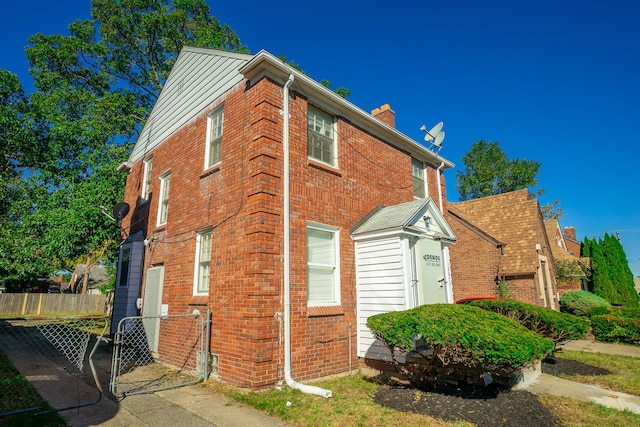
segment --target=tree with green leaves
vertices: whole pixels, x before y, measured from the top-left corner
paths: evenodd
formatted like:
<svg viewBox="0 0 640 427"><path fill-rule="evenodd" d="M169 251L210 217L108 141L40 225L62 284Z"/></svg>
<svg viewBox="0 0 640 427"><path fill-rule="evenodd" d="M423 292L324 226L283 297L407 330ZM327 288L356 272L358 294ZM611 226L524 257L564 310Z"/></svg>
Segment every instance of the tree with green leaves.
<svg viewBox="0 0 640 427"><path fill-rule="evenodd" d="M634 287L634 279L624 250L620 242L615 236L605 233L603 239L591 239L585 238L581 248L581 256L590 258L590 264L592 288L593 293L615 304L622 304L628 307L640 307L640 301Z"/></svg>
<svg viewBox="0 0 640 427"><path fill-rule="evenodd" d="M116 170L117 165L127 159L129 151L156 100L181 49L184 45L248 52L235 33L212 16L205 0L92 0L92 19L76 21L69 25L69 35L33 35L26 50L35 89L31 96L26 96L15 75L0 69L0 137L11 142L2 146L3 160L0 193L2 200L11 200L10 208L0 216L0 283L15 291L35 278L59 269L71 269L77 262L86 262L88 271L95 262L115 257L121 238L119 226L101 211L101 205L109 209L122 198L126 176Z"/></svg>
<svg viewBox="0 0 640 427"><path fill-rule="evenodd" d="M458 171L456 175L456 185L461 202L462 201L494 195L526 188L531 188L537 186L536 176L541 163L517 158L509 159L497 142L488 142L481 140L473 143L470 151L463 156L462 160L464 167L464 171ZM532 194L539 197L544 191L539 189Z"/></svg>

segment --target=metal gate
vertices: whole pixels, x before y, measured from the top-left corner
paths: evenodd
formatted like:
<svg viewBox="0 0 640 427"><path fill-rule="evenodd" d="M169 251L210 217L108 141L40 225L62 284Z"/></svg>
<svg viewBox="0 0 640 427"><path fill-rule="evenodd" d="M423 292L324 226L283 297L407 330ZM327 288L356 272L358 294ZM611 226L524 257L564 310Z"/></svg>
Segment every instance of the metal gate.
<svg viewBox="0 0 640 427"><path fill-rule="evenodd" d="M95 405L101 400L103 393L94 361L94 357L108 327L108 319L101 317L59 317L55 318L8 319L0 321L0 419L29 413L38 415ZM101 351L99 357L106 353Z"/></svg>
<svg viewBox="0 0 640 427"><path fill-rule="evenodd" d="M130 395L154 392L202 382L209 376L209 354L210 310L204 316L196 310L193 314L146 316L132 316L123 318L118 324L114 342L110 387L111 392L120 399Z"/></svg>

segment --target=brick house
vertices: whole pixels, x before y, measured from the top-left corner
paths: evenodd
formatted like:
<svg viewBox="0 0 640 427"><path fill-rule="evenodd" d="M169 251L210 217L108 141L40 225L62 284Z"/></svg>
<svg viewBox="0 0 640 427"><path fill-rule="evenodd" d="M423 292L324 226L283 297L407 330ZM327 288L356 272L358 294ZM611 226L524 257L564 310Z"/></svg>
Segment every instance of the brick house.
<svg viewBox="0 0 640 427"><path fill-rule="evenodd" d="M497 281L501 279L506 280L513 299L558 310L558 292L554 259L551 253L551 248L537 199L530 199L527 189L461 202L448 204L450 223L459 241L451 247L451 260L452 276L455 282L454 290L456 300L480 297L499 297Z"/></svg>
<svg viewBox="0 0 640 427"><path fill-rule="evenodd" d="M576 239L576 232L574 227L564 227L562 230L557 219L552 220L545 220L545 226L551 245L551 252L553 256L558 274L557 281L558 290L560 297L565 293L572 290L588 290L588 278L584 271L584 267L590 264L589 258L581 258L577 256L580 254L580 244Z"/></svg>
<svg viewBox="0 0 640 427"><path fill-rule="evenodd" d="M288 383L344 372L368 359L384 358L373 346L365 319L378 312L410 308L425 302L433 290L438 301L453 302L448 246L457 238L445 219L447 204L443 172L454 164L394 128L395 114L387 104L367 113L267 52L251 55L196 48L183 48L123 170L128 172L125 201L133 208L122 224L130 235L122 246L113 318L135 314L137 296L143 299L142 313L188 313L195 310L212 310L210 348L218 357L218 378L242 387L261 388L284 380ZM162 354L162 339L174 332L162 330L156 347Z"/></svg>

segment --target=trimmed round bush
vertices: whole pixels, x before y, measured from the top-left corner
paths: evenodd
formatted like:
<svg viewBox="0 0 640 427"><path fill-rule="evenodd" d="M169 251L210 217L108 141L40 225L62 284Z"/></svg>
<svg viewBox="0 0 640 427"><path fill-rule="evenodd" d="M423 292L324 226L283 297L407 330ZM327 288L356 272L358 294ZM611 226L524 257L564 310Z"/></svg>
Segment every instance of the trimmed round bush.
<svg viewBox="0 0 640 427"><path fill-rule="evenodd" d="M569 340L580 339L584 338L590 326L590 320L570 314L558 312L548 308L513 300L477 300L468 302L467 304L500 314L516 321L528 329L540 335L550 339L556 344Z"/></svg>
<svg viewBox="0 0 640 427"><path fill-rule="evenodd" d="M559 302L561 311L566 313L588 317L600 314L605 314L611 309L611 304L604 299L590 292L582 290L574 290L566 293L561 297Z"/></svg>
<svg viewBox="0 0 640 427"><path fill-rule="evenodd" d="M380 340L384 342L391 351L394 366L398 372L408 377L411 382L418 385L451 375L473 376L478 377L487 372L504 377L521 367L532 364L537 360L541 360L553 350L554 346L551 340L545 338L525 328L517 322L495 313L468 305L435 304L420 306L410 310L380 314L370 317L366 324ZM422 359L421 363L412 365L400 363L397 357L397 352L407 352ZM422 347L416 347L416 342L424 343Z"/></svg>

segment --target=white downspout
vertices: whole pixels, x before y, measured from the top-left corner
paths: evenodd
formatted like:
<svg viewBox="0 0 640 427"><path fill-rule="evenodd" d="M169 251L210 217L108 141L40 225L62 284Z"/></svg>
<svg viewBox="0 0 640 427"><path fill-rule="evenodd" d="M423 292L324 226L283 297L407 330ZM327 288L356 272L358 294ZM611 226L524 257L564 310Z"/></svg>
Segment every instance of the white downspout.
<svg viewBox="0 0 640 427"><path fill-rule="evenodd" d="M289 88L294 79L294 75L291 74L284 86L283 101L283 111L284 123L283 134L284 166L284 279L284 372L286 384L293 389L297 389L305 393L317 395L327 398L332 397L332 392L323 388L302 384L297 382L292 378L291 367L291 333L290 292L290 200L289 155Z"/></svg>
<svg viewBox="0 0 640 427"><path fill-rule="evenodd" d="M439 207L442 214L444 214L443 207L443 202L441 185L440 172L445 163L444 164L444 160L436 170L436 174L438 190L439 200Z"/></svg>

